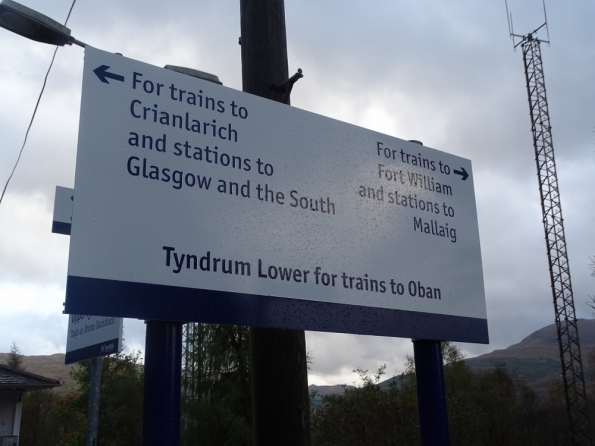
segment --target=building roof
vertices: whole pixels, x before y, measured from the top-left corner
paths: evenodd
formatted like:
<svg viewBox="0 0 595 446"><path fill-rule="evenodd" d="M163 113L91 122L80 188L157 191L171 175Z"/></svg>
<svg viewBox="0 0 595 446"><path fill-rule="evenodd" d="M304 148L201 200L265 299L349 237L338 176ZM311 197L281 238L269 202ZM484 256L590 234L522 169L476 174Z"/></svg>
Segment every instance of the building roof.
<svg viewBox="0 0 595 446"><path fill-rule="evenodd" d="M45 377L28 372L12 368L2 364L0 364L0 390L40 390L59 386L62 384L57 380Z"/></svg>

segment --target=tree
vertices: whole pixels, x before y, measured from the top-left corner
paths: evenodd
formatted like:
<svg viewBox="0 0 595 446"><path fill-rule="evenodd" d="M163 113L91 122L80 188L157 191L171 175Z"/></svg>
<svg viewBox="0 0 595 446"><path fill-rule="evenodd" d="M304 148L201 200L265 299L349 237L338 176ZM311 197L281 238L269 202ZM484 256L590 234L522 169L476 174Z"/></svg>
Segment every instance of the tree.
<svg viewBox="0 0 595 446"><path fill-rule="evenodd" d="M480 444L487 445L512 445L519 444L517 426L519 411L514 379L507 371L504 363L497 363L493 369L477 373L469 393L476 414L481 422L475 439L481 439Z"/></svg>
<svg viewBox="0 0 595 446"><path fill-rule="evenodd" d="M519 405L519 419L520 435L526 445L540 444L536 440L540 430L540 403L538 395L531 387L521 380L519 379L517 382Z"/></svg>
<svg viewBox="0 0 595 446"><path fill-rule="evenodd" d="M61 435L60 432L61 419L60 404L61 398L53 389L26 392L23 397L22 414L19 441L21 446L33 446L56 445L60 444Z"/></svg>
<svg viewBox="0 0 595 446"><path fill-rule="evenodd" d="M311 408L312 444L318 446L355 446L372 444L381 446L398 445L419 445L419 440L417 403L414 376L409 373L402 374L385 389L379 387L380 378L384 374L385 366L381 366L375 375L370 375L367 370L357 369L353 371L358 374L364 385L358 387L345 389L343 394L322 396L323 409ZM316 401L313 394L311 401Z"/></svg>
<svg viewBox="0 0 595 446"><path fill-rule="evenodd" d="M7 360L6 365L12 368L19 370L25 370L25 367L23 365L23 359L24 355L21 354L20 350L16 344L17 343L13 340L9 354Z"/></svg>
<svg viewBox="0 0 595 446"><path fill-rule="evenodd" d="M540 412L535 392L507 371L504 363L494 365L492 369L476 373L469 368L460 350L452 343L442 343L442 349L451 443L464 446L487 445L549 445L548 435L537 436L545 428L544 423L539 424L544 414ZM409 356L405 372L391 380L390 387L380 383L380 378L384 372L384 366L372 377L366 371L356 370L363 382L363 386L345 390L343 395L330 395L322 398L323 408L312 408L312 437L314 446L405 445L416 445L420 443L414 360Z"/></svg>
<svg viewBox="0 0 595 446"><path fill-rule="evenodd" d="M100 399L98 435L99 442L102 446L131 445L140 445L142 429L143 369L140 363L140 352L134 352L128 355L122 353L102 358L101 394ZM63 445L75 445L84 444L86 429L90 381L90 361L81 361L70 374L78 384L78 389L67 396L63 404L62 417L76 421L69 424L63 424Z"/></svg>
<svg viewBox="0 0 595 446"><path fill-rule="evenodd" d="M247 446L252 444L252 408L249 357L249 331L247 327L212 324L186 324L186 333L182 385L182 443L188 445L218 446L224 444L230 446Z"/></svg>

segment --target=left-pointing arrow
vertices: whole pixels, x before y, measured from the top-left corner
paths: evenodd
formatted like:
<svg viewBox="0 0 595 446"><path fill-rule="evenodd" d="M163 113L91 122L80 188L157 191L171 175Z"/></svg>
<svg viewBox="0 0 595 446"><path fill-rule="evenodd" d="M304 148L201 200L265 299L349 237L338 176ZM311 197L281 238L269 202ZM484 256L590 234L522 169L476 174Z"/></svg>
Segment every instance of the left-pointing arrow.
<svg viewBox="0 0 595 446"><path fill-rule="evenodd" d="M124 76L111 73L107 71L110 67L106 65L101 65L93 71L97 76L101 82L109 84L108 78L117 81L124 82L125 79Z"/></svg>

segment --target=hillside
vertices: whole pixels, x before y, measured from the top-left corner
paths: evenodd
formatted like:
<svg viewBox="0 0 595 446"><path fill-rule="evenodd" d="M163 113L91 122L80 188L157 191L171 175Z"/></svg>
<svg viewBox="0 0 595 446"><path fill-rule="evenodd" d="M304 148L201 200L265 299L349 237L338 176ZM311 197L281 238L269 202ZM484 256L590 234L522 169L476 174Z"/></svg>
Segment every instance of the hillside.
<svg viewBox="0 0 595 446"><path fill-rule="evenodd" d="M55 390L62 395L77 387L74 381L70 376L70 372L72 365L64 365L65 355L60 353L50 355L28 356L23 356L23 366L26 371L50 378L58 380L64 384ZM0 353L0 363L5 364L8 358L8 353Z"/></svg>
<svg viewBox="0 0 595 446"><path fill-rule="evenodd" d="M346 389L353 388L353 386L349 385L334 385L318 386L313 384L308 386L311 402L315 408L320 409L323 405L322 401L324 396L335 394L343 394Z"/></svg>
<svg viewBox="0 0 595 446"><path fill-rule="evenodd" d="M505 349L498 350L473 358L465 360L472 369L477 371L491 368L498 363L504 363L507 369L524 380L536 390L543 391L560 375L561 369L557 336L555 324L551 324L529 335L520 342ZM593 372L589 363L589 359L595 350L595 320L578 319L579 337L585 377L592 376Z"/></svg>
<svg viewBox="0 0 595 446"><path fill-rule="evenodd" d="M545 392L549 385L559 377L561 372L561 366L559 356L559 349L555 324L551 324L530 334L518 343L483 355L465 360L471 369L475 371L482 371L491 369L498 364L503 364L509 372L523 380L538 392ZM595 364L591 365L590 357L595 359L595 320L578 319L579 336L585 379L590 381L595 373ZM392 377L380 383L381 387L386 388L394 382L398 383L397 377Z"/></svg>
<svg viewBox="0 0 595 446"><path fill-rule="evenodd" d="M64 362L65 355L60 353L51 355L29 356L23 356L23 365L26 371L47 377L60 380L64 385L56 389L59 393L64 394L76 387L76 384L70 376L70 372L73 365L65 365ZM330 394L344 393L345 388L353 387L347 385L323 386L309 385L310 392L315 391L319 397ZM0 363L5 364L8 358L8 353L0 353Z"/></svg>
<svg viewBox="0 0 595 446"><path fill-rule="evenodd" d="M477 357L472 359L505 358L516 358L523 359L530 358L559 360L559 353L556 328L554 323L534 332L525 338L520 342L505 349L497 350ZM586 352L592 351L595 346L595 320L587 319L579 319L578 322L579 335L582 355L585 356Z"/></svg>
<svg viewBox="0 0 595 446"><path fill-rule="evenodd" d="M465 359L469 366L476 371L491 369L496 363L504 363L507 369L524 380L537 390L544 391L560 374L560 365L558 345L555 324L551 324L530 334L518 343L507 348L498 350L473 358ZM23 356L23 364L26 370L33 373L59 380L65 384L56 390L61 393L66 393L74 388L75 384L70 375L71 365L64 365L64 354L58 353L53 355L41 356ZM593 376L595 371L589 362L589 358L595 355L595 320L579 319L579 332L585 377L589 378ZM318 398L328 394L342 393L346 387L341 385L331 386L319 386L311 385L308 390L317 392ZM6 363L8 353L0 353L0 363ZM390 378L379 385L386 386L395 378Z"/></svg>

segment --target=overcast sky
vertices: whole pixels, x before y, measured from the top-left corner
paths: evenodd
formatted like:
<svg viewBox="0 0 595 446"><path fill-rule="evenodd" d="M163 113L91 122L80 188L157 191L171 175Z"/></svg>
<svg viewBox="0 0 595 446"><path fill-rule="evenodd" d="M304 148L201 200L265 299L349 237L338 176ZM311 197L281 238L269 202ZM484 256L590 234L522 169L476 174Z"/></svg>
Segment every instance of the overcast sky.
<svg viewBox="0 0 595 446"><path fill-rule="evenodd" d="M491 345L460 344L469 357L515 344L532 332L554 322L554 317L521 50L513 51L503 1L469 0L379 1L291 0L285 1L290 74L301 68L305 76L293 87L292 106L401 138L421 140L428 146L470 159L473 165ZM67 317L62 314L67 270L69 237L51 233L55 185L73 188L84 51L78 47L60 48L25 150L0 208L0 352L8 351L13 339L26 356L65 352ZM588 294L595 294L595 278L590 276L589 260L595 253L595 208L593 204L595 161L595 27L595 4L591 2L547 2L551 46L541 45L576 307L578 317L589 318ZM158 66L169 64L186 66L217 74L225 86L241 90L239 1L224 0L119 1L77 2L68 25L76 38L95 47ZM0 28L0 184L3 188L16 160L53 51L53 47L30 41ZM400 339L307 332L307 344L313 359L310 384L350 383L356 380L352 370L358 367L373 370L386 362L388 374L403 370L405 356L413 353L409 339ZM508 0L516 34L525 34L543 23L542 0ZM22 3L63 23L72 0L28 0ZM144 349L144 323L125 319L126 349Z"/></svg>

